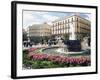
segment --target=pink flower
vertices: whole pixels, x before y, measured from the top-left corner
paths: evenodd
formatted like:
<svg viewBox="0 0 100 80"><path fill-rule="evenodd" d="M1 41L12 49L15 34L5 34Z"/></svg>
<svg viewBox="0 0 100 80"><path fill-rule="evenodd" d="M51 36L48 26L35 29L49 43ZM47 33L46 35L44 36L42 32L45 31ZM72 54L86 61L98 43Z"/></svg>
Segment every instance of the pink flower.
<svg viewBox="0 0 100 80"><path fill-rule="evenodd" d="M63 63L76 64L82 65L83 64L90 64L91 60L90 62L90 57L85 56L73 57L59 56L50 55L39 53L34 53L36 54L32 54L30 57L32 56L32 59L35 60L47 60L55 62Z"/></svg>
<svg viewBox="0 0 100 80"><path fill-rule="evenodd" d="M35 51L37 48L31 48L27 51L31 52Z"/></svg>

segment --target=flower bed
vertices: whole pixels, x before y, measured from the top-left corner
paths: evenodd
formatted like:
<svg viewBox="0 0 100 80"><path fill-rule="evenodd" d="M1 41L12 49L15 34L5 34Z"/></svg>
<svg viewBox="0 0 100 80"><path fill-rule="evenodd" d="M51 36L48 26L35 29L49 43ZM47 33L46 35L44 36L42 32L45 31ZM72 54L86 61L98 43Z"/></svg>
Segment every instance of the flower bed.
<svg viewBox="0 0 100 80"><path fill-rule="evenodd" d="M51 61L57 63L62 63L68 65L73 65L86 66L90 65L90 57L87 56L83 57L85 56L76 57L72 57L58 56L51 55L43 54L33 54L30 58L33 60L39 60L43 61L44 60Z"/></svg>
<svg viewBox="0 0 100 80"><path fill-rule="evenodd" d="M38 53L36 52L37 48L30 48L28 51L28 57L32 56L34 53Z"/></svg>
<svg viewBox="0 0 100 80"><path fill-rule="evenodd" d="M35 51L37 48L31 48L27 51L31 52Z"/></svg>
<svg viewBox="0 0 100 80"><path fill-rule="evenodd" d="M51 55L39 53L36 52L36 48L33 48L27 51L23 51L23 57L24 55L23 60L24 67L25 66L29 67L29 66L33 69L37 68L35 69L39 68L37 69L42 68L50 68L65 67L70 67L85 66L90 66L91 65L91 61L90 56L76 56L72 57L71 55L71 57L67 56L55 55Z"/></svg>

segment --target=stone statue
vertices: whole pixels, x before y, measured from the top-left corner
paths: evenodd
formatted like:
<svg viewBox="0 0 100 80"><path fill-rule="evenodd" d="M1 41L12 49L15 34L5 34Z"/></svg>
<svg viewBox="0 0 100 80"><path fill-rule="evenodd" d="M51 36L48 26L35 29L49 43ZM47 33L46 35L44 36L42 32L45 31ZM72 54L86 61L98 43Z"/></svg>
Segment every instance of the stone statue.
<svg viewBox="0 0 100 80"><path fill-rule="evenodd" d="M82 50L86 50L91 48L89 46L88 42L89 44L88 37L84 37L82 43L81 41Z"/></svg>

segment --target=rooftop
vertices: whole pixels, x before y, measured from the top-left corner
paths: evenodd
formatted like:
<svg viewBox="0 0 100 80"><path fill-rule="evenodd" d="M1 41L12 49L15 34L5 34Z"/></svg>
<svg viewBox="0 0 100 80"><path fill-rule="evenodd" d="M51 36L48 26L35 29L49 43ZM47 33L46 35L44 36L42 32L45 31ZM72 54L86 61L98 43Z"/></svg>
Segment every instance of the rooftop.
<svg viewBox="0 0 100 80"><path fill-rule="evenodd" d="M75 16L79 17L89 22L90 22L90 21L78 15L74 15L70 16L66 16L65 18L61 18L53 21L52 23L64 20L69 18Z"/></svg>

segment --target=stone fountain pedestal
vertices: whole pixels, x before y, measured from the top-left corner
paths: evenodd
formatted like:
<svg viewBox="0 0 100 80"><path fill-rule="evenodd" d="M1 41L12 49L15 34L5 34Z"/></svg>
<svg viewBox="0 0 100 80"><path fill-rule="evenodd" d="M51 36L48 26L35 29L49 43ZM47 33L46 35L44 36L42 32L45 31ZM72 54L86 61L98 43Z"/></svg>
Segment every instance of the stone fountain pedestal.
<svg viewBox="0 0 100 80"><path fill-rule="evenodd" d="M69 40L64 43L67 45L68 51L73 52L77 52L81 51L81 44L80 40Z"/></svg>

